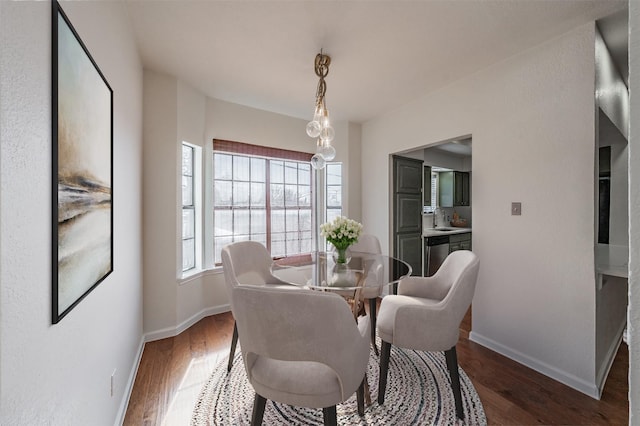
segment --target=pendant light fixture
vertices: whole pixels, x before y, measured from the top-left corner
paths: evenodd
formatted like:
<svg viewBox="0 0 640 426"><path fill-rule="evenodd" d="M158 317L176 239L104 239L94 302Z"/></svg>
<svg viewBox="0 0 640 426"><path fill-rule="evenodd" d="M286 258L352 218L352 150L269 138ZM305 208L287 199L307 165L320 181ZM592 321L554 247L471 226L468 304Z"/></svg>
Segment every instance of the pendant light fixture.
<svg viewBox="0 0 640 426"><path fill-rule="evenodd" d="M335 132L331 124L325 101L326 85L325 78L329 71L329 66L331 62L331 58L327 55L323 54L322 50L316 55L314 63L315 72L319 79L316 94L316 99L313 119L307 124L306 129L308 136L316 139L316 153L311 160L311 165L316 169L323 169L327 161L334 160L336 154L336 150L331 144L335 136Z"/></svg>

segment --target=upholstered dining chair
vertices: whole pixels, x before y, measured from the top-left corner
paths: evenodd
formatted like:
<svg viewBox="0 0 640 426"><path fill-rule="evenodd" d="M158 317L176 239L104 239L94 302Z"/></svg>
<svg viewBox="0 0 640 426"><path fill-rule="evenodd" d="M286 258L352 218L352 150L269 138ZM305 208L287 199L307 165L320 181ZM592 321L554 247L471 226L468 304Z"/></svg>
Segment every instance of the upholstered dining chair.
<svg viewBox="0 0 640 426"><path fill-rule="evenodd" d="M378 333L382 340L378 402L383 405L387 380L391 344L398 347L425 351L444 351L453 389L457 418L464 419L462 403L456 349L459 333L459 326L471 303L474 294L479 267L479 259L473 252L466 250L452 252L445 260L438 271L432 277L409 277L399 282L398 295L385 296L381 304L377 323Z"/></svg>
<svg viewBox="0 0 640 426"><path fill-rule="evenodd" d="M359 317L357 324L348 305L342 297L334 293L309 290L291 291L269 287L238 286L232 289L232 302L235 312L244 363L248 380L256 392L251 425L261 425L267 399L290 405L323 409L324 425L337 425L336 404L345 401L357 390L358 413L364 415L364 380L369 357L369 345L368 338L370 323L368 317Z"/></svg>
<svg viewBox="0 0 640 426"><path fill-rule="evenodd" d="M378 354L378 350L375 339L376 337L376 322L377 300L381 293L381 287L367 287L365 286L362 293L362 297L368 300L371 319L371 342L377 356ZM364 234L359 237L357 242L350 246L350 251L376 254L381 254L381 246L379 240L376 236L369 234Z"/></svg>
<svg viewBox="0 0 640 426"><path fill-rule="evenodd" d="M272 275L270 271L270 267L272 263L272 259L267 249L262 243L255 241L242 241L229 244L222 248L221 252L221 256L227 292L230 301L232 300L231 295L231 290L236 286L245 284L284 287L291 289L296 289L296 287L285 283ZM238 332L237 327L234 322L234 327L228 365L228 371L232 369L238 338ZM231 301L232 313L235 315L232 302Z"/></svg>

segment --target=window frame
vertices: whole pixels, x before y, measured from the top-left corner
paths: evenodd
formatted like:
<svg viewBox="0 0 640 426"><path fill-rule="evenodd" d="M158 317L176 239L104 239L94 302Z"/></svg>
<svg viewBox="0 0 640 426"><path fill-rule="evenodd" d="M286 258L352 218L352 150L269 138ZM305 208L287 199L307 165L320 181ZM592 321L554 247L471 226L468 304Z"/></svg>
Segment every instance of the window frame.
<svg viewBox="0 0 640 426"><path fill-rule="evenodd" d="M197 214L196 178L197 172L196 162L197 154L197 147L186 142L181 142L181 164L183 164L181 168L181 209L182 215L181 242L182 275L187 274L194 270L198 267L197 244L198 239ZM185 269L185 240L193 240L193 250L192 255L194 263ZM192 230L191 229L192 237L185 237L185 223L184 215L185 211L191 211L193 219ZM184 174L184 149L189 149L191 153L191 175ZM187 177L191 182L191 204L184 204L185 188L184 181Z"/></svg>
<svg viewBox="0 0 640 426"><path fill-rule="evenodd" d="M309 242L309 248L313 251L314 227L314 215L316 210L314 196L315 180L313 170L310 165L312 154L289 150L262 146L225 140L213 139L212 163L213 171L211 181L213 228L213 238L211 242L213 250L212 257L214 267L220 267L219 250L223 245L218 246L217 241L219 237L216 233L216 209L221 210L227 209L216 206L215 188L217 180L223 181L223 179L216 179L216 172L215 168L216 154L231 155L232 168L234 163L233 156L248 157L251 163L251 158L265 159L264 176L264 181L265 208L265 227L264 240L259 239L272 254L272 226L271 222L273 207L271 201L271 171L272 163L282 162L284 167L288 161L298 163L296 167L297 180L295 184L297 193L300 186L308 186L309 191L308 196L309 207L305 208L298 203L294 206L286 204L286 200L282 200L286 218L287 210L309 210L310 219ZM300 164L308 165L309 180L307 185L299 182ZM229 238L233 241L239 241L252 238L251 222L249 224L249 233L245 234L247 238L236 239L236 233L232 230ZM284 253L287 254L287 232L301 232L307 231L288 231L284 230ZM246 207L249 211L249 217L251 217L251 198ZM233 199L228 209L234 212ZM296 256L307 254L298 252L290 255ZM282 182L277 184L287 185L285 178ZM257 182L251 180L250 174L248 183ZM234 182L232 169L232 176L229 181ZM298 234L298 241L303 241ZM248 191L251 193L251 186Z"/></svg>

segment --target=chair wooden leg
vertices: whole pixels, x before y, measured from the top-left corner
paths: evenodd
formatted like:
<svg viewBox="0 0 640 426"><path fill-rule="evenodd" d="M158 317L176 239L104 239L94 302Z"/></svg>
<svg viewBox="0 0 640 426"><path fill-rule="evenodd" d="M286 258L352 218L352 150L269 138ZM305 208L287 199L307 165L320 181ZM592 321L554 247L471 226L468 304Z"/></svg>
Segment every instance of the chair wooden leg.
<svg viewBox="0 0 640 426"><path fill-rule="evenodd" d="M379 355L378 348L376 344L376 318L377 302L377 298L369 298L369 307L371 323L371 342L373 346L375 354Z"/></svg>
<svg viewBox="0 0 640 426"><path fill-rule="evenodd" d="M461 391L458 367L456 348L454 345L451 349L445 351L445 355L448 369L450 374L451 381L454 397L456 410L456 414L457 418L464 420L464 413L463 409Z"/></svg>
<svg viewBox="0 0 640 426"><path fill-rule="evenodd" d="M365 379L363 379L363 380L356 392L357 400L358 413L360 416L364 416L364 391Z"/></svg>
<svg viewBox="0 0 640 426"><path fill-rule="evenodd" d="M380 372L379 381L378 402L381 406L384 402L384 396L386 388L388 372L388 368L391 348L391 344L383 340L382 343L380 359Z"/></svg>
<svg viewBox="0 0 640 426"><path fill-rule="evenodd" d="M252 417L251 426L262 426L263 415L265 410L266 400L265 398L256 393L254 401Z"/></svg>
<svg viewBox="0 0 640 426"><path fill-rule="evenodd" d="M327 407L323 408L323 413L324 425L327 426L337 426L337 412L335 404L334 406Z"/></svg>
<svg viewBox="0 0 640 426"><path fill-rule="evenodd" d="M227 370L228 372L232 369L238 338L238 332L236 323L234 321L234 326L232 339L229 357L228 366Z"/></svg>

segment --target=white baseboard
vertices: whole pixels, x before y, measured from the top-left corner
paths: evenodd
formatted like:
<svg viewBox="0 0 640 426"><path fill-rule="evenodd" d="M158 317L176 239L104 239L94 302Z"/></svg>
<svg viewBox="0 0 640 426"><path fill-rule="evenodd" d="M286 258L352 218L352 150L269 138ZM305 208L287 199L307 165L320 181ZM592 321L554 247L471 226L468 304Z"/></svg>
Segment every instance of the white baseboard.
<svg viewBox="0 0 640 426"><path fill-rule="evenodd" d="M144 336L142 336L140 342L138 350L138 354L130 372L129 376L118 412L115 425L123 425L133 386L135 381L142 356L144 348L145 342Z"/></svg>
<svg viewBox="0 0 640 426"><path fill-rule="evenodd" d="M171 327L156 331L144 334L141 338L137 358L131 370L126 387L125 394L120 405L115 425L122 425L125 417L131 394L142 356L145 344L149 342L162 339L168 337L173 337L181 333L202 319L208 316L230 311L230 305L227 304L208 308L202 310L175 327Z"/></svg>
<svg viewBox="0 0 640 426"><path fill-rule="evenodd" d="M531 357L511 348L505 346L491 339L485 337L475 332L471 331L468 339L472 341L488 348L530 368L583 393L595 399L600 399L600 392L595 383L588 382L574 375Z"/></svg>
<svg viewBox="0 0 640 426"><path fill-rule="evenodd" d="M175 327L171 327L147 333L144 336L144 341L149 342L169 337L173 337L181 333L202 319L208 316L230 311L231 309L229 304L228 304L206 308L195 314Z"/></svg>
<svg viewBox="0 0 640 426"><path fill-rule="evenodd" d="M614 361L618 350L621 344L623 339L623 335L626 325L626 318L621 325L620 329L618 331L618 338L614 340L607 353L605 356L605 362L601 365L599 370L596 376L596 382L598 386L599 396L599 400L604 389L605 383Z"/></svg>

